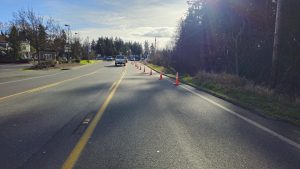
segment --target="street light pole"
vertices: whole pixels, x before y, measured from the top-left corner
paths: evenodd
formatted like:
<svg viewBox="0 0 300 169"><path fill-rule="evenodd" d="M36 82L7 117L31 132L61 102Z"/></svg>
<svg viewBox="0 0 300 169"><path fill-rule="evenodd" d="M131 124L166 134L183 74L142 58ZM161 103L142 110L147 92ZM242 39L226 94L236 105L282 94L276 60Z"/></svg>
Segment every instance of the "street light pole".
<svg viewBox="0 0 300 169"><path fill-rule="evenodd" d="M79 58L80 60L82 57L82 51L80 43L80 39L79 32L75 32L75 43L74 41L75 45L75 49L76 48L75 52L79 52ZM77 56L78 56L78 55L74 54ZM77 57L76 59L78 59Z"/></svg>
<svg viewBox="0 0 300 169"><path fill-rule="evenodd" d="M70 25L66 24L64 26L68 28L68 37L67 39L68 43L67 48L68 58L68 62L70 59L70 52L71 48L70 39Z"/></svg>
<svg viewBox="0 0 300 169"><path fill-rule="evenodd" d="M77 32L75 32L75 41L79 41L79 33ZM76 36L77 36L77 37L76 38Z"/></svg>

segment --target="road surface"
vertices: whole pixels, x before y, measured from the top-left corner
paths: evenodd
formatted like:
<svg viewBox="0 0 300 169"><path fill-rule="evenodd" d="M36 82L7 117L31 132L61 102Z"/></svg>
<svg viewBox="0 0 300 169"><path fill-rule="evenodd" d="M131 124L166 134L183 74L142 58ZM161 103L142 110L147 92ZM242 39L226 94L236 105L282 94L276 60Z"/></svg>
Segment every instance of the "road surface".
<svg viewBox="0 0 300 169"><path fill-rule="evenodd" d="M9 169L21 168L36 169L74 168L80 169L117 168L201 168L205 169L214 168L292 169L300 168L300 129L282 122L263 118L215 97L194 89L186 85L174 86L170 79L158 80L158 73L151 76L136 68L130 63L125 67L115 67L113 62L103 62L98 64L85 66L72 70L50 73L43 77L28 79L24 78L20 81L3 81L0 85L0 150L0 168Z"/></svg>

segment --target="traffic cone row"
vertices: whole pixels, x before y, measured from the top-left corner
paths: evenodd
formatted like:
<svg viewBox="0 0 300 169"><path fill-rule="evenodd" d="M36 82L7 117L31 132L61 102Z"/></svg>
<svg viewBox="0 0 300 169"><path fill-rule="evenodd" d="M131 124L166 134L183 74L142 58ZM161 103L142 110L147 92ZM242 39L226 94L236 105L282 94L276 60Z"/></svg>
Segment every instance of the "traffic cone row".
<svg viewBox="0 0 300 169"><path fill-rule="evenodd" d="M179 74L177 71L176 76L175 83L174 84L175 86L179 86L180 85ZM142 70L142 68L141 63L139 66L137 63L133 63L137 69ZM163 80L163 73L164 72L160 71L160 75L159 80ZM149 75L151 75L149 76L153 75L152 70L151 68L150 71ZM144 67L143 72L146 73L146 68L144 64Z"/></svg>
<svg viewBox="0 0 300 169"><path fill-rule="evenodd" d="M137 65L139 64L135 64L135 66L137 69L142 70L142 66L141 65L143 64ZM144 67L143 72L146 73L146 66L144 64ZM149 75L153 75L152 70L151 68L150 71Z"/></svg>

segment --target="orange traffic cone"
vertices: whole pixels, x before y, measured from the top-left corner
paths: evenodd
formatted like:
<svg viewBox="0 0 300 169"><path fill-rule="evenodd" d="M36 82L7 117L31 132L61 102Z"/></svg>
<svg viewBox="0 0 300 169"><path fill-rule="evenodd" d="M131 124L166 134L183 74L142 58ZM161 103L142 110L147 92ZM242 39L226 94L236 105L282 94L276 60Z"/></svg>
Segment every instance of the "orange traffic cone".
<svg viewBox="0 0 300 169"><path fill-rule="evenodd" d="M179 75L177 71L176 76L176 78L175 85L178 86L180 82L179 81Z"/></svg>
<svg viewBox="0 0 300 169"><path fill-rule="evenodd" d="M152 74L152 69L150 69L150 77Z"/></svg>
<svg viewBox="0 0 300 169"><path fill-rule="evenodd" d="M160 72L160 76L159 80L163 80L162 71Z"/></svg>

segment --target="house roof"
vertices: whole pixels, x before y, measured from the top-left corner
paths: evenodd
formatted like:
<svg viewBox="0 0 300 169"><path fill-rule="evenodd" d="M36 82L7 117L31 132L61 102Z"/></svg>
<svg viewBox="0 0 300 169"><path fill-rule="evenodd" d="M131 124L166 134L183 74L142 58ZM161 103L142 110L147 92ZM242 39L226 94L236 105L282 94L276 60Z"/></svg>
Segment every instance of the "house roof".
<svg viewBox="0 0 300 169"><path fill-rule="evenodd" d="M0 35L0 43L7 43L6 38L5 36Z"/></svg>

